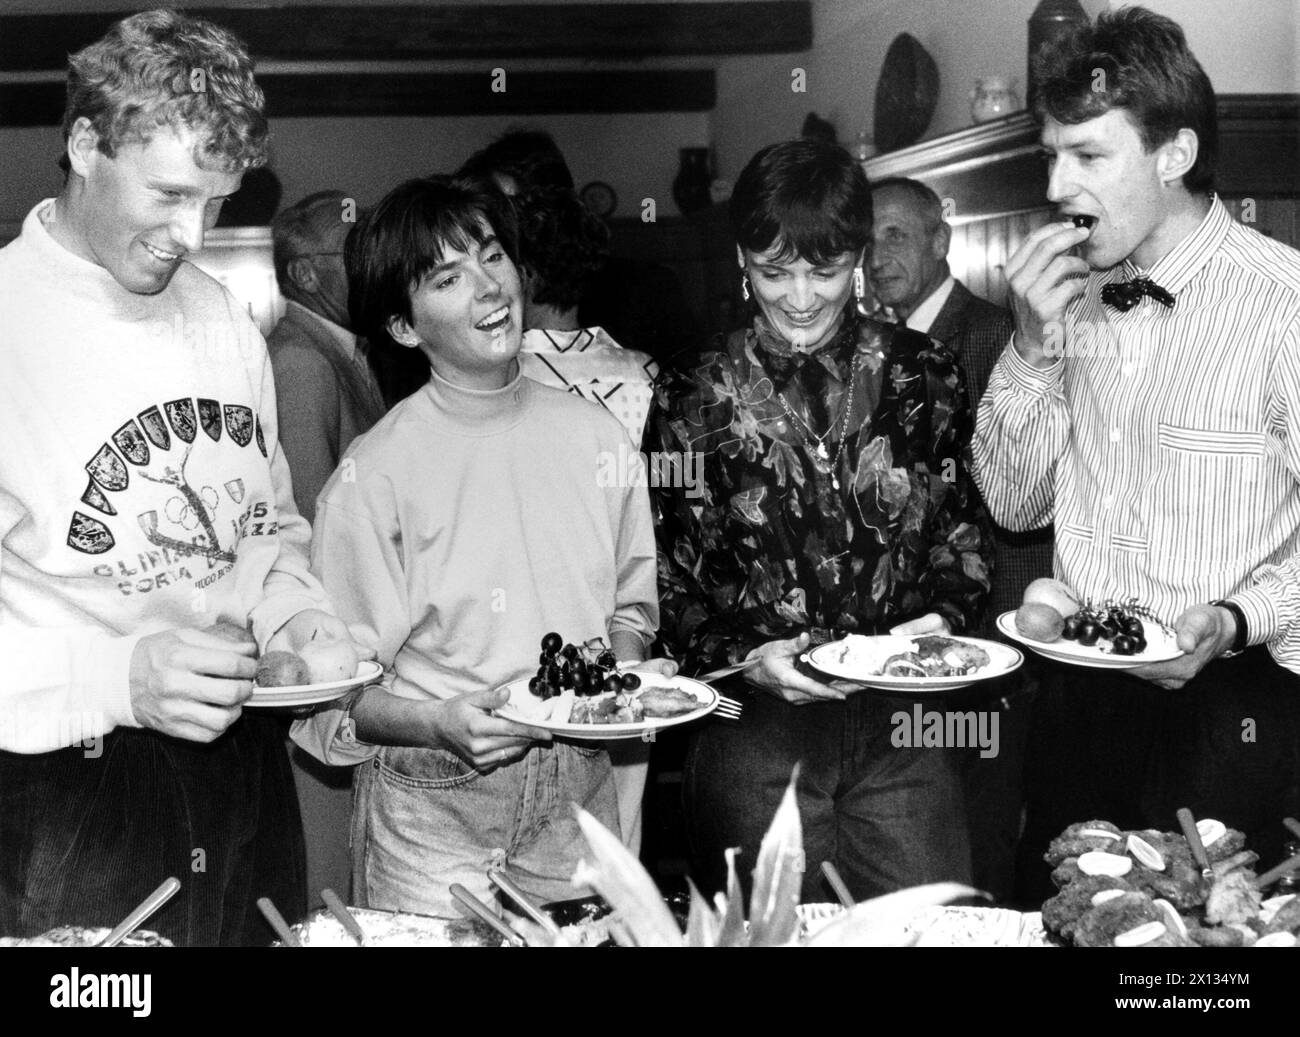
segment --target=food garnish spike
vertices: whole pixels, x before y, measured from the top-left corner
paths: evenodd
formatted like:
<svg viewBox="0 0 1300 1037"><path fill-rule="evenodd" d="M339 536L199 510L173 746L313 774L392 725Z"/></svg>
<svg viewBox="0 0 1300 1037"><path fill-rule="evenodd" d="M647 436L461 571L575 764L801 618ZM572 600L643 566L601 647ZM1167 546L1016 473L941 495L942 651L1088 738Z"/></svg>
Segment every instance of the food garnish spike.
<svg viewBox="0 0 1300 1037"><path fill-rule="evenodd" d="M726 893L722 900L722 922L717 943L718 947L744 946L747 942L743 905L743 894L736 868L736 858L739 851L735 848L728 848L724 853L728 872Z"/></svg>
<svg viewBox="0 0 1300 1037"><path fill-rule="evenodd" d="M602 824L584 809L574 806L577 820L595 861L594 865L580 861L573 880L576 885L590 886L608 901L636 946L683 946L682 935L655 884L636 857Z"/></svg>
<svg viewBox="0 0 1300 1037"><path fill-rule="evenodd" d="M779 946L793 941L798 933L797 909L805 864L801 823L795 791L800 768L796 765L779 807L761 843L755 871L750 913L751 943L761 946Z"/></svg>

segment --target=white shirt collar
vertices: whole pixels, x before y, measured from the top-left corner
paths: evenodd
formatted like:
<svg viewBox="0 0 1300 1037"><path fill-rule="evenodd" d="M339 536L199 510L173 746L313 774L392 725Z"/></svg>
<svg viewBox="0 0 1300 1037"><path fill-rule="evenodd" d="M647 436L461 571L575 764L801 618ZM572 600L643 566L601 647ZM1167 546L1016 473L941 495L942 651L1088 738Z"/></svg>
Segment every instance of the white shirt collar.
<svg viewBox="0 0 1300 1037"><path fill-rule="evenodd" d="M942 308L946 304L955 284L955 280L950 274L944 282L921 303L906 319L907 328L928 334L930 329Z"/></svg>
<svg viewBox="0 0 1300 1037"><path fill-rule="evenodd" d="M345 328L323 317L307 307L293 300L286 299L286 313L291 311L300 315L304 315L321 326L340 346L349 360L354 359L357 343L357 336Z"/></svg>

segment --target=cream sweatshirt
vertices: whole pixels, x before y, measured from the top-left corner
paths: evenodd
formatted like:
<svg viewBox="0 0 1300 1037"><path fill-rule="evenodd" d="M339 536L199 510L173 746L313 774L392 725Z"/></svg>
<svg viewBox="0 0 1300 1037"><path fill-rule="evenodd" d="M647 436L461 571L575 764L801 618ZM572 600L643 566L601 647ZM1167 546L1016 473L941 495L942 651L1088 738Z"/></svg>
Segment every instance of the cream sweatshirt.
<svg viewBox="0 0 1300 1037"><path fill-rule="evenodd" d="M474 391L459 388L436 376L354 443L318 498L312 566L358 639L374 647L397 696L447 698L492 687L536 672L542 636L553 630L574 643L628 629L649 643L658 625L656 555L646 481L608 477L632 449L618 420L588 401L518 376L502 390ZM330 708L294 725L293 740L325 762L350 765L373 755L375 748L357 743L343 708Z"/></svg>
<svg viewBox="0 0 1300 1037"><path fill-rule="evenodd" d="M74 255L51 238L44 225L54 208L48 199L27 215L20 237L0 251L0 680L0 748L22 752L48 751L119 726L138 726L130 705L129 662L139 637L174 627L204 627L222 618L251 623L259 644L303 608L332 609L308 567L310 528L295 510L288 468L278 445L274 385L263 339L235 299L216 281L184 261L164 291L152 296L129 293L104 268Z"/></svg>

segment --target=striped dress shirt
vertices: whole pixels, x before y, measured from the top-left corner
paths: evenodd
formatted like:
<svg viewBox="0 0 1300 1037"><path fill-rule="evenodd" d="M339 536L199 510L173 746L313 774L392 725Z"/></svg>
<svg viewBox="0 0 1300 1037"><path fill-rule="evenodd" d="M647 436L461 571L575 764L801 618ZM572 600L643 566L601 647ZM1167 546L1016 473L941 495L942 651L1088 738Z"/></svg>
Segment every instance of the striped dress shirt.
<svg viewBox="0 0 1300 1037"><path fill-rule="evenodd" d="M1087 599L1136 598L1169 624L1190 605L1228 598L1245 612L1250 644L1267 643L1276 661L1300 673L1300 253L1236 223L1216 198L1199 227L1146 272L1129 263L1090 275L1086 290L1067 313L1062 357L1046 368L1034 369L1009 345L998 362L979 410L973 449L976 478L996 519L1018 531L1056 522L1055 574ZM1099 301L1104 284L1146 276L1176 296L1172 310L1147 297L1125 313Z"/></svg>

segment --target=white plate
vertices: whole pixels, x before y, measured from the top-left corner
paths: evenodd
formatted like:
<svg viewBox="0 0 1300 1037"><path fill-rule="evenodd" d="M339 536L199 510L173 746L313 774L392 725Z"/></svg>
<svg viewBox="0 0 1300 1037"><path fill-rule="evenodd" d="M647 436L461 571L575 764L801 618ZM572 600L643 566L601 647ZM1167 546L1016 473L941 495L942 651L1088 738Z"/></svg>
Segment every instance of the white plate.
<svg viewBox="0 0 1300 1037"><path fill-rule="evenodd" d="M1019 668L1023 662L1023 654L1012 646L977 638L961 637L953 639L977 646L987 652L991 662L976 673L947 677L897 677L870 673L892 655L916 651L915 638L895 635L875 636L850 635L844 639L821 645L804 655L808 663L823 673L835 678L847 680L880 690L903 692L939 692L963 688L978 682L1001 677ZM842 658L849 647L858 647L855 660Z"/></svg>
<svg viewBox="0 0 1300 1037"><path fill-rule="evenodd" d="M719 694L710 686L695 680L679 676L668 678L636 671L642 682L641 688L670 687L688 691L700 701L699 708L688 713L669 718L650 718L637 723L605 724L574 724L566 722L575 698L571 690L549 700L542 700L528 692L529 679L522 679L506 685L511 695L508 703L496 711L497 715L509 720L544 729L571 739L601 741L640 738L651 740L655 731L700 719L713 711L719 703ZM551 720L550 715L561 716L564 720Z"/></svg>
<svg viewBox="0 0 1300 1037"><path fill-rule="evenodd" d="M996 622L998 630L1006 636L1023 644L1038 654L1053 660L1087 667L1113 669L1130 669L1149 664L1168 661L1180 657L1183 653L1177 647L1176 638L1152 622L1146 621L1147 647L1143 652L1128 656L1113 655L1097 646L1086 646L1064 639L1049 643L1028 638L1018 632L1014 624L1015 611L1008 611L999 616Z"/></svg>
<svg viewBox="0 0 1300 1037"><path fill-rule="evenodd" d="M372 659L360 662L357 674L352 678L333 682L305 685L263 688L255 686L252 697L244 703L245 707L288 708L329 702L341 697L354 689L373 682L382 677L384 669Z"/></svg>

